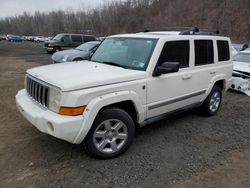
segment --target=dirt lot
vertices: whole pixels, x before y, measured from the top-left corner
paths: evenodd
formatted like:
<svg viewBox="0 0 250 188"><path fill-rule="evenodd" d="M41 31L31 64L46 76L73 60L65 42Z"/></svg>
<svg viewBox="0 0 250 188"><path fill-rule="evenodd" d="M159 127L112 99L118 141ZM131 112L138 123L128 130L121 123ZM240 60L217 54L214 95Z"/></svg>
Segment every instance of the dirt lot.
<svg viewBox="0 0 250 188"><path fill-rule="evenodd" d="M15 106L15 95L19 89L23 88L23 80L26 69L51 63L50 57L42 48L42 44L26 43L9 43L1 40L0 45L0 175L0 187L151 187L198 187L238 187L250 187L250 97L231 91L225 94L221 110L216 116L209 118L203 117L195 110L158 122L138 130L133 145L125 154L118 158L110 160L96 160L88 156L79 146L70 144L39 132L18 113Z"/></svg>

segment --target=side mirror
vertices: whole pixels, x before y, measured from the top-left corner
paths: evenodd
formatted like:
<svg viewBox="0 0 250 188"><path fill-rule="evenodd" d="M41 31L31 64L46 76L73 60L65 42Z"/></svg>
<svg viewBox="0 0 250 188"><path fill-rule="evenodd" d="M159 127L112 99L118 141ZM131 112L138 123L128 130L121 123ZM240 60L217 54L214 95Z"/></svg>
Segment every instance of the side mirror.
<svg viewBox="0 0 250 188"><path fill-rule="evenodd" d="M162 65L157 66L153 74L153 76L160 76L160 75L169 73L178 72L179 70L179 62L165 62L161 64Z"/></svg>

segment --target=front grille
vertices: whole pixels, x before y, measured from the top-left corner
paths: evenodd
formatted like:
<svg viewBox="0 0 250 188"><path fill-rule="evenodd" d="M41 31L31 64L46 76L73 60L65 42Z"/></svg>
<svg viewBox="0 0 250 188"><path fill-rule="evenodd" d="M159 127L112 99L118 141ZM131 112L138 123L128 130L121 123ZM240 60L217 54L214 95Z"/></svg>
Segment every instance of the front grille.
<svg viewBox="0 0 250 188"><path fill-rule="evenodd" d="M34 100L40 104L46 107L48 107L49 93L49 87L43 84L28 76L27 75L26 84L26 90L29 96Z"/></svg>
<svg viewBox="0 0 250 188"><path fill-rule="evenodd" d="M44 47L48 47L48 43L45 42L44 45Z"/></svg>

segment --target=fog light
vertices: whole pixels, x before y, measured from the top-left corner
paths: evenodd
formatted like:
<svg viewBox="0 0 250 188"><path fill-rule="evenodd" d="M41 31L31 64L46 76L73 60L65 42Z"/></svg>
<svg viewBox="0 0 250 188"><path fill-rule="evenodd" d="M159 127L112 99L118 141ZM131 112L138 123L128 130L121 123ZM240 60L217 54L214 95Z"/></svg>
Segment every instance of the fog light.
<svg viewBox="0 0 250 188"><path fill-rule="evenodd" d="M51 122L47 122L47 128L48 132L52 134L54 131L54 127L52 123Z"/></svg>

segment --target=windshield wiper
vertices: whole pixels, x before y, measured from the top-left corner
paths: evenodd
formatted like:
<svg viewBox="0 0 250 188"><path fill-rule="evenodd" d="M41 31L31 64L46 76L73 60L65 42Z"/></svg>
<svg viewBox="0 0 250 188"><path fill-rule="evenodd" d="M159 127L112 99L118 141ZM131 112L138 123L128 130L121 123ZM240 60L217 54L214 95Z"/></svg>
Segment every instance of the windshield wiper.
<svg viewBox="0 0 250 188"><path fill-rule="evenodd" d="M105 61L101 62L101 63L115 66L125 68L125 69L129 67L113 62Z"/></svg>

